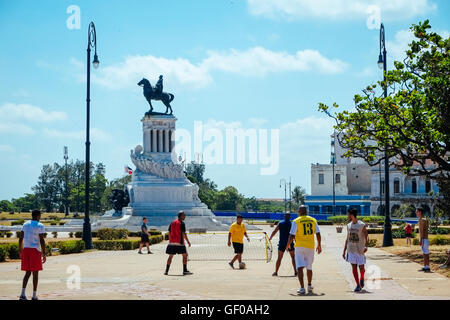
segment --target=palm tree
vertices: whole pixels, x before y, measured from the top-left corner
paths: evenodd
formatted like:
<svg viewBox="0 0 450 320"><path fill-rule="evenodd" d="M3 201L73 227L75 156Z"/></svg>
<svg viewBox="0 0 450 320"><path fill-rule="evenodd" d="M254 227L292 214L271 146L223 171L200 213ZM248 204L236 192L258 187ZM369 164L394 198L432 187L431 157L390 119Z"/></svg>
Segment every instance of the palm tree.
<svg viewBox="0 0 450 320"><path fill-rule="evenodd" d="M305 202L306 191L303 187L299 186L295 186L293 190L292 191L292 198L297 205L304 204Z"/></svg>

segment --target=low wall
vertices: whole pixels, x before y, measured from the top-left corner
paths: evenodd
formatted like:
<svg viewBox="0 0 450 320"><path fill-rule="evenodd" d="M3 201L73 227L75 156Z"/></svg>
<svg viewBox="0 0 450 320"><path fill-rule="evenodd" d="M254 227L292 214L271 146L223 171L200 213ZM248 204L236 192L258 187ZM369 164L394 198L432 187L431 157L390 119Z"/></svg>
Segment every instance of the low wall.
<svg viewBox="0 0 450 320"><path fill-rule="evenodd" d="M238 213L242 215L244 219L267 220L284 220L284 213L264 212L242 212L220 211L213 211L214 215L221 217L235 217ZM322 214L308 214L318 220L328 220L328 215ZM291 213L291 220L295 219L298 215L295 213Z"/></svg>

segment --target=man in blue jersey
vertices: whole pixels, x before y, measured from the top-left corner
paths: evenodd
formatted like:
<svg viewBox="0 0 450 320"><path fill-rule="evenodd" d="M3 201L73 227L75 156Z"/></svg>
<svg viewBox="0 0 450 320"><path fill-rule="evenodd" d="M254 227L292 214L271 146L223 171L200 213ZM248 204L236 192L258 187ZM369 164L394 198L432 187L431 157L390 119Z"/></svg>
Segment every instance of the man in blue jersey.
<svg viewBox="0 0 450 320"><path fill-rule="evenodd" d="M279 222L277 226L270 236L270 241L278 231L280 232L279 236L278 251L278 257L276 263L276 269L272 276L278 276L278 271L285 251L286 251L290 233L291 225L290 217L290 213L286 212L284 218L284 220ZM294 275L297 275L297 272L295 262L295 257L294 252L295 254L294 242L291 242L290 248L288 250L291 257L292 263L294 270Z"/></svg>

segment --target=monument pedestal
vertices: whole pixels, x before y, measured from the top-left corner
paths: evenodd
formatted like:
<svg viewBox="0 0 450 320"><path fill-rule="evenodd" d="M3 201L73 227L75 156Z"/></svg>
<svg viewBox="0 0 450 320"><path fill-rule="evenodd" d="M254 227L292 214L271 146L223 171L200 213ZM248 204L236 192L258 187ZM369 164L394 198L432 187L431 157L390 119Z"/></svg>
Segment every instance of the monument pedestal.
<svg viewBox="0 0 450 320"><path fill-rule="evenodd" d="M198 186L187 179L183 171L183 166L177 162L174 150L174 138L176 118L172 115L158 115L147 115L142 119L143 127L143 147L139 145L131 152L131 158L136 167L132 177L132 181L128 186L132 215L127 224L133 226L141 225L143 216L148 217L148 226L162 228L168 226L177 216L178 212L182 210L187 214L185 222L188 229L193 228L204 228L217 231L227 230L227 226L217 221L211 211L198 197Z"/></svg>

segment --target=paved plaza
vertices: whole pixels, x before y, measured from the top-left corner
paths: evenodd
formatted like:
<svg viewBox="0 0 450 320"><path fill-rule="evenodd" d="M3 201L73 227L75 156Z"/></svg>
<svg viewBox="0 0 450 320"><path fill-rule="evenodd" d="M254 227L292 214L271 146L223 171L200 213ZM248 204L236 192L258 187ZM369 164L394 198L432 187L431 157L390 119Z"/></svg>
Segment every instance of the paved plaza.
<svg viewBox="0 0 450 320"><path fill-rule="evenodd" d="M420 265L376 248L369 248L366 278L372 276L375 282L366 281L368 289L363 293L353 293L354 281L352 277L350 265L342 259L342 247L346 234L337 234L334 226L320 226L323 242L323 252L315 257L313 268L315 295L298 296L294 294L299 287L297 278L293 277L293 270L287 255L285 255L278 277L272 277L276 256L276 250L271 262L257 261L247 261L247 270L231 269L225 261L189 261L189 268L194 274L190 276L182 276L181 256L175 257L169 276L163 276L167 256L165 252L166 242L151 247L154 255L137 255L137 250L129 251L94 251L80 254L62 255L49 257L40 276L38 292L40 299L234 299L262 299L266 300L281 299L424 299L450 299L450 280L440 274L419 272ZM18 299L23 274L20 270L20 262L0 263L0 299ZM80 289L68 288L67 280L79 266L81 273ZM224 242L223 253L232 256L232 250L227 248ZM263 229L270 235L272 228L264 225ZM272 242L275 251L278 239L274 238ZM31 294L31 281L27 289L27 296Z"/></svg>

